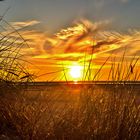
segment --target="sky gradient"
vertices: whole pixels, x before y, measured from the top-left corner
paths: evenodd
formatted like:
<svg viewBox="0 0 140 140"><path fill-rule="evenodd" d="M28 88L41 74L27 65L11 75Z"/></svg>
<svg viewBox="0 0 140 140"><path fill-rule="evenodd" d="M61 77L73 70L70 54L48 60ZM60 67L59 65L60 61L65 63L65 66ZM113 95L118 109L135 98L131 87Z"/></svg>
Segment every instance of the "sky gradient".
<svg viewBox="0 0 140 140"><path fill-rule="evenodd" d="M119 30L119 29L138 28L139 28L140 21L138 20L140 17L140 10L139 5L140 7L140 1L138 0L6 0L2 2L0 2L0 14L4 13L7 8L10 7L9 11L6 16L7 21L19 21L36 20L41 22L40 27L40 29L45 29L50 32L58 30L67 26L72 22L77 19L82 18L87 18L92 21L95 22L105 20L111 20L112 22L113 23L109 26L111 27Z"/></svg>
<svg viewBox="0 0 140 140"><path fill-rule="evenodd" d="M63 74L58 73L64 69L68 69L66 73L70 73L69 72L69 67L73 65L79 65L83 66L83 63L88 66L90 59L95 59L92 63L93 67L91 68L94 73L99 69L107 57L111 55L113 50L115 52L113 56L117 57L117 62L119 62L119 57L123 54L125 46L128 46L126 57L128 61L135 55L139 57L140 51L139 43L140 37L140 13L140 0L6 0L0 2L0 12L4 17L14 28L18 29L20 33L27 41L30 47L24 47L22 52L26 55L25 59L29 60L34 64L31 66L29 66L31 71L36 74L40 75L44 75L39 80L65 80ZM108 71L109 67L111 66L109 61L103 71ZM69 74L67 74L67 80L73 80ZM47 77L43 74L48 73ZM5 15L4 14L7 11Z"/></svg>

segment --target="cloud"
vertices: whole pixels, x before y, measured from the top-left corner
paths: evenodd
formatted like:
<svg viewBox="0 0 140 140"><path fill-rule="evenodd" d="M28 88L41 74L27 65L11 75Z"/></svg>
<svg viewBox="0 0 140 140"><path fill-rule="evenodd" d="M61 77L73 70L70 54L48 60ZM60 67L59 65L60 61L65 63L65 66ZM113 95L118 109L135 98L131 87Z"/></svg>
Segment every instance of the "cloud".
<svg viewBox="0 0 140 140"><path fill-rule="evenodd" d="M103 29L106 25L110 23L110 20L109 20L93 23L87 20L82 19L82 20L76 22L70 27L61 30L53 35L48 35L42 32L37 31L33 30L26 30L20 31L20 32L24 38L28 43L29 44L31 49L27 48L24 48L24 54L29 54L35 58L40 58L45 60L47 59L54 60L65 60L67 61L68 59L81 61L81 56L83 57L86 53L88 54L90 59L90 55L94 54L94 56L99 56L101 55L106 57L106 54L110 54L115 50L119 52L123 47L128 46L129 54L126 55L132 55L132 51L134 54L138 52L138 47L140 43L140 33L137 31L126 34L120 33L113 31L103 31ZM35 25L33 24L37 22L27 22L26 26L27 25ZM77 55L74 54L79 54Z"/></svg>
<svg viewBox="0 0 140 140"><path fill-rule="evenodd" d="M111 21L107 20L102 22L98 22L93 24L93 23L87 20L81 20L78 22L74 22L76 23L72 26L65 29L60 30L60 32L56 33L53 37L49 38L46 38L46 41L43 48L46 49L46 52L50 51L49 52L53 53L57 52L58 54L60 53L64 53L81 52L85 52L87 48L96 42L96 40L94 38L98 31L98 29L102 28Z"/></svg>
<svg viewBox="0 0 140 140"><path fill-rule="evenodd" d="M35 20L31 20L31 21L17 22L13 22L11 23L13 27L17 29L26 27L35 25L41 23L39 21Z"/></svg>
<svg viewBox="0 0 140 140"><path fill-rule="evenodd" d="M133 32L129 34L124 34L113 31L105 31L101 30L105 25L109 23L109 21L108 21L93 23L87 20L79 20L81 21L77 22L72 26L65 29L60 30L59 32L51 36L45 34L41 32L33 31L22 31L22 34L24 37L29 43L36 58L47 59L53 60L53 56L54 57L56 61L58 56L58 60L65 58L65 60L69 60L68 59L73 57L73 60L77 60L76 59L80 61L81 57L81 56L74 54L82 54L82 57L86 52L89 56L92 54L96 55L112 53L114 50L118 50L126 46L130 46L129 47L128 49L135 53L137 52L136 45L137 47L140 42L138 40L140 39L140 35ZM26 52L31 52L27 48ZM137 45L136 44L137 41Z"/></svg>

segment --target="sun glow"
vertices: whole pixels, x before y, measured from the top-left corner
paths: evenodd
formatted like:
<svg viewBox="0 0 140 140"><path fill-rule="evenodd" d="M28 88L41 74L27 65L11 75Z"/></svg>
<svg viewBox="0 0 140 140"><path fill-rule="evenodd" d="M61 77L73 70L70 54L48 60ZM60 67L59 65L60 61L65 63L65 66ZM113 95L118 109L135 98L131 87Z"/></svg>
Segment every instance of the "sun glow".
<svg viewBox="0 0 140 140"><path fill-rule="evenodd" d="M70 66L70 69L69 73L71 77L73 80L73 81L77 81L81 79L82 77L82 75L83 67L77 64L76 64L72 66Z"/></svg>

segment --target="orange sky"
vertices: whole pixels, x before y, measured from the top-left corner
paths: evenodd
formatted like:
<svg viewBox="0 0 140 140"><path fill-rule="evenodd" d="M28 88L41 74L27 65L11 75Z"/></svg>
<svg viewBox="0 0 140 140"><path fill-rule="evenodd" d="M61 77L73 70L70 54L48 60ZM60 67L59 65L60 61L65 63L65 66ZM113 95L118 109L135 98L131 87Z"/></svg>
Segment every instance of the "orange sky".
<svg viewBox="0 0 140 140"><path fill-rule="evenodd" d="M24 55L23 59L28 61L26 64L31 73L36 74L36 80L43 81L53 81L66 80L70 81L81 80L85 79L88 80L92 80L107 59L109 57L110 57L102 69L99 75L95 77L95 80L99 78L102 80L106 80L108 76L110 68L112 67L112 63L115 57L116 63L119 63L122 57L125 50L126 50L125 56L125 60L128 64L134 56L138 57L140 54L139 46L140 40L140 32L136 30L131 30L126 33L121 33L114 31L109 31L105 30L105 26L109 26L110 21L105 21L93 23L86 19L82 19L73 23L68 27L62 29L56 33L51 35L44 32L38 30L32 29L32 26L39 24L39 22L34 20L25 22L15 22L11 23L13 27L17 29L22 36L26 41L28 45L25 45L21 50L21 54ZM81 71L82 75L79 79L75 78L70 75L70 71L71 67L76 65L80 66L82 69ZM21 38L16 42L20 44ZM11 40L16 36L14 34ZM89 68L90 66L90 71L86 72ZM127 65L127 69L129 69L129 65ZM137 65L139 67L139 61ZM83 71L85 72L83 77ZM123 70L123 66L121 65L121 66ZM91 74L89 77L89 73Z"/></svg>

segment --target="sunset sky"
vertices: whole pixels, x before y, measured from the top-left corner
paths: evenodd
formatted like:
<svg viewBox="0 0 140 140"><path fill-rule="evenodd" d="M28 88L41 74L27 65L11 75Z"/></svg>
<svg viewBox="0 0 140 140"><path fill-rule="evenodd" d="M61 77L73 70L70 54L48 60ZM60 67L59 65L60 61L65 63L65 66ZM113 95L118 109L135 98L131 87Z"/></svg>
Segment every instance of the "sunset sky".
<svg viewBox="0 0 140 140"><path fill-rule="evenodd" d="M39 76L37 80L43 81L60 80L81 80L84 78L81 76L75 76L73 70L76 74L76 68L82 74L83 69L86 69L89 65L89 61L91 64L91 70L94 75L100 68L107 58L111 55L111 58L116 57L117 63L122 55L126 47L126 60L129 61L135 56L133 55L140 56L140 13L140 0L6 0L4 1L0 1L0 15L3 16L4 14L4 19L10 23L13 27L19 31L23 38L27 40L29 47L25 47L22 49L22 53L25 54L24 59L28 60L31 64L27 64L31 72ZM111 59L106 63L103 71L105 72L109 71ZM2 22L1 24L3 27L4 25ZM65 70L66 74L63 74Z"/></svg>

